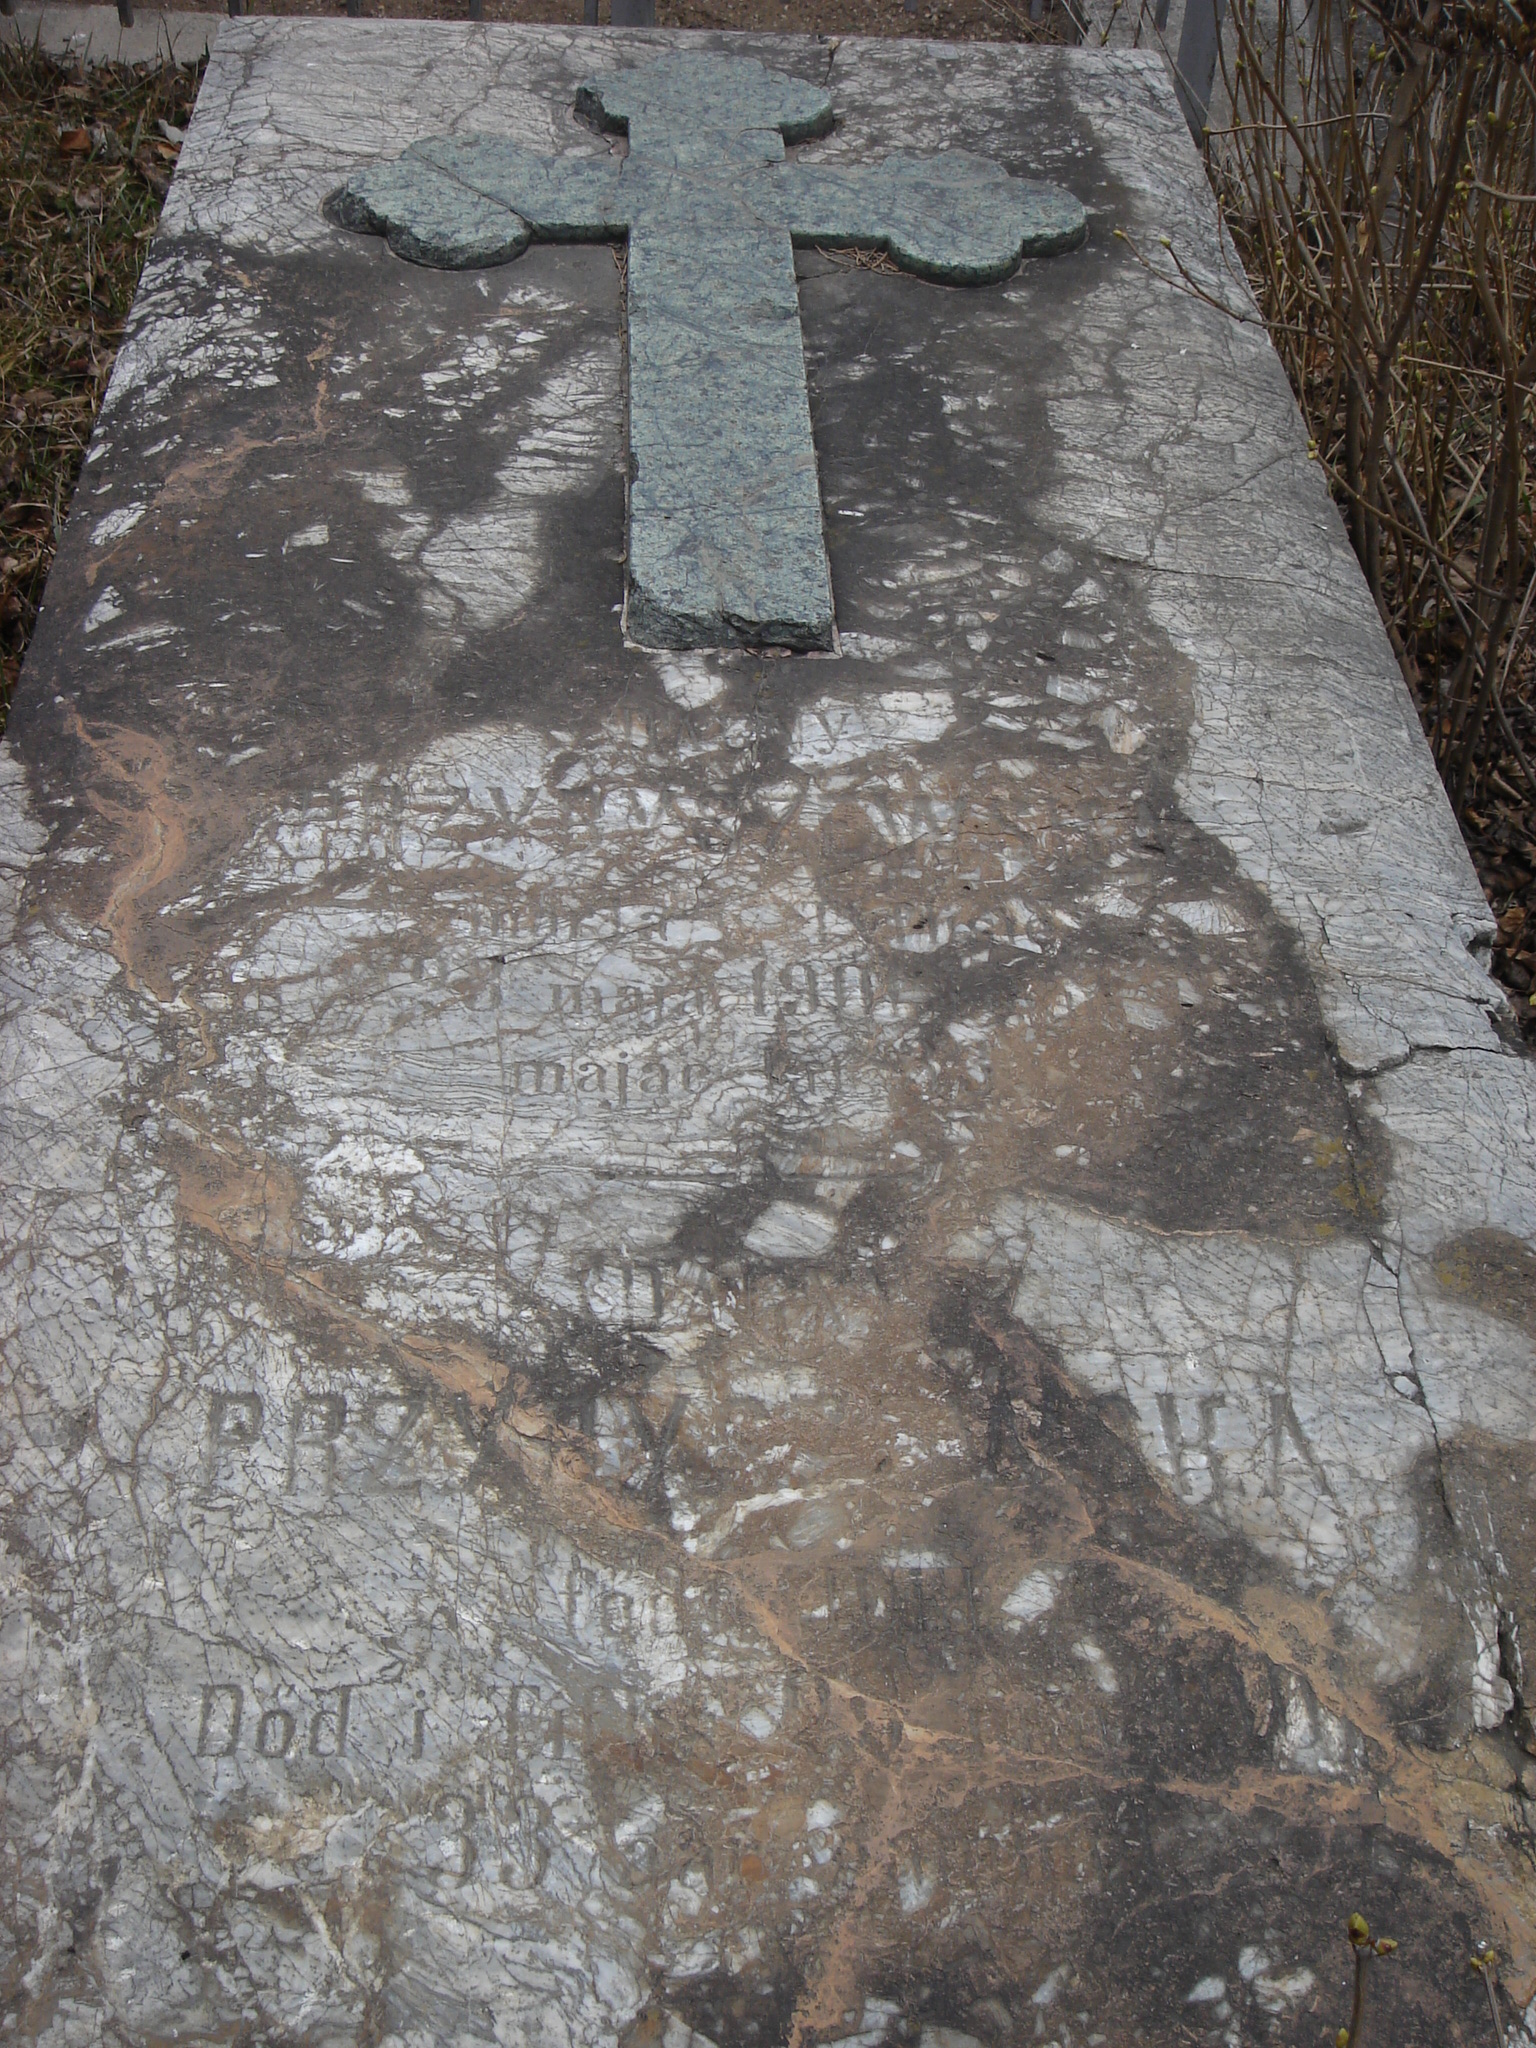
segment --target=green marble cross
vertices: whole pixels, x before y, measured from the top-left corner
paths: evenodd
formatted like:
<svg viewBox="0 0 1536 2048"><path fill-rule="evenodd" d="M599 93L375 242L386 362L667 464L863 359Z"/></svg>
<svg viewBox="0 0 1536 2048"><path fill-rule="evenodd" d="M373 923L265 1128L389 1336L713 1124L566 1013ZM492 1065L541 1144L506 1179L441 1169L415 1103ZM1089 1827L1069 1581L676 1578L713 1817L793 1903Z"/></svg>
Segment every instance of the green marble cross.
<svg viewBox="0 0 1536 2048"><path fill-rule="evenodd" d="M384 234L395 253L425 265L468 269L512 260L533 240L628 239L629 473L626 631L634 643L663 649L753 644L819 650L833 645L833 611L801 339L793 244L830 242L884 249L907 271L956 285L1004 279L1022 258L1072 248L1087 232L1083 207L1061 188L1017 179L989 161L958 150L923 159L899 154L854 167L785 161L785 145L827 132L833 108L826 92L746 59L681 53L580 87L577 111L628 137L628 155L540 157L495 137L432 138L351 180L328 207L339 224Z"/></svg>

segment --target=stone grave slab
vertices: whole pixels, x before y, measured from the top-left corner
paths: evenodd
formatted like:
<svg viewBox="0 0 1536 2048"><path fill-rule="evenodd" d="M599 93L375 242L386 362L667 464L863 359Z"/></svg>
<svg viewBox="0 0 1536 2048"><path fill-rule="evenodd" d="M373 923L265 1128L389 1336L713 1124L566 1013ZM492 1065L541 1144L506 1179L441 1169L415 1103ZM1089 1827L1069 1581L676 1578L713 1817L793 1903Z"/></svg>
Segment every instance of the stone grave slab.
<svg viewBox="0 0 1536 2048"><path fill-rule="evenodd" d="M53 576L0 761L0 1289L7 2032L16 2040L899 2048L1328 2039L1347 2012L1347 1914L1402 1940L1371 1986L1383 2040L1481 2039L1469 1939L1492 1937L1518 1990L1533 1971L1530 1811L1517 1794L1536 1635L1536 1089L1481 964L1492 928L1385 640L1229 252L1160 60L1136 53L247 18L222 29ZM1116 232L1177 251L1193 290L1159 280Z"/></svg>

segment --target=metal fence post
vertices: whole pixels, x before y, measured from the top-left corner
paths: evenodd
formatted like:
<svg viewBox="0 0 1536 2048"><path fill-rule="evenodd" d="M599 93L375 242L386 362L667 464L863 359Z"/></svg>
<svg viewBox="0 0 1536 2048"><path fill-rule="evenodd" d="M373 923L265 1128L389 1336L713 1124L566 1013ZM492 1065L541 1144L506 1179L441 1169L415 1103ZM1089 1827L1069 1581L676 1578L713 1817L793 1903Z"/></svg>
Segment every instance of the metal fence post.
<svg viewBox="0 0 1536 2048"><path fill-rule="evenodd" d="M1180 105L1197 146L1203 144L1220 45L1220 28L1225 0L1186 0L1175 70L1174 86Z"/></svg>

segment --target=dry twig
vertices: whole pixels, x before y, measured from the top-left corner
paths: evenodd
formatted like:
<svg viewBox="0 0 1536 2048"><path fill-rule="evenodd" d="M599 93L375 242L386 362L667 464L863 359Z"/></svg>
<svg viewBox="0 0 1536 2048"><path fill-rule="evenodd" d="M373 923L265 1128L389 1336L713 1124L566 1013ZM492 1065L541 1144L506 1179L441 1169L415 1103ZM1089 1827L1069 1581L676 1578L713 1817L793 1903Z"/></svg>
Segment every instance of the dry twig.
<svg viewBox="0 0 1536 2048"><path fill-rule="evenodd" d="M1536 786L1536 622L1528 600L1536 565L1530 478L1536 450L1536 20L1508 0L1278 0L1234 0L1223 62L1233 117L1208 137L1211 174L1264 318L1291 380L1500 924L1495 964L1535 1034L1528 998L1536 976Z"/></svg>
<svg viewBox="0 0 1536 2048"><path fill-rule="evenodd" d="M1364 2038L1365 2000L1368 1964L1376 1957L1387 1957L1396 1952L1398 1945L1395 1939L1384 1937L1372 1938L1365 1918L1357 1912L1350 1916L1347 1929L1354 1960L1354 1984L1351 2017L1347 2027L1339 2028L1334 2048L1360 2048Z"/></svg>

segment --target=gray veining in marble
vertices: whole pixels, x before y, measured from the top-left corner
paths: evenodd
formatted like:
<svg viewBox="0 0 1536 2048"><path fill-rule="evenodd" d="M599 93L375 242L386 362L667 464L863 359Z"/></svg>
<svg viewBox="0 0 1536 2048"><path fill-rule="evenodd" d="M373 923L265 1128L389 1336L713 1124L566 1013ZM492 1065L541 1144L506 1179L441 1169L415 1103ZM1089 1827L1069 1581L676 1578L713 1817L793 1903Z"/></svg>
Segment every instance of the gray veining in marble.
<svg viewBox="0 0 1536 2048"><path fill-rule="evenodd" d="M1481 964L1490 923L1397 670L1275 357L1243 298L1159 59L1124 53L257 17L221 29L0 749L0 1978L9 2038L60 2048L151 2041L345 2048L986 2048L1127 2042L1249 2048L1330 2038L1347 2013L1346 1911L1403 1938L1371 1987L1382 2042L1485 2040L1467 1939L1486 1931L1520 2004L1536 1978L1529 1769L1536 1596L1536 1085ZM835 129L796 146L806 169L959 150L1078 192L1094 226L1079 253L974 293L934 287L810 246L794 254L841 656L640 650L624 642L624 307L608 247L540 242L493 271L417 267L324 218L324 196L429 137L493 134L555 159L580 85L699 48L748 56L836 100ZM1112 229L1171 241L1208 300L1169 291L1135 263Z"/></svg>

